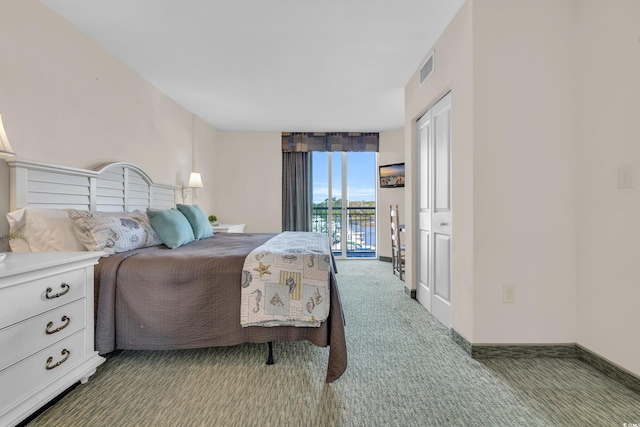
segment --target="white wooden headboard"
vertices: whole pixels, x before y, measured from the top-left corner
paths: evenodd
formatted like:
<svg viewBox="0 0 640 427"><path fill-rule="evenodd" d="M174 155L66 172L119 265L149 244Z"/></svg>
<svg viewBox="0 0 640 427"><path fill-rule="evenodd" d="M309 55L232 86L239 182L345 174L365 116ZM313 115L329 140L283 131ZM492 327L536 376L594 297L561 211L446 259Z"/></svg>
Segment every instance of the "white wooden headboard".
<svg viewBox="0 0 640 427"><path fill-rule="evenodd" d="M28 207L63 209L68 208L102 211L132 211L138 209L143 211L148 207L163 209L175 207L176 203L182 203L181 187L169 185L155 184L143 170L132 164L124 162L109 163L94 170L88 170L15 159L7 160L10 171L10 210Z"/></svg>

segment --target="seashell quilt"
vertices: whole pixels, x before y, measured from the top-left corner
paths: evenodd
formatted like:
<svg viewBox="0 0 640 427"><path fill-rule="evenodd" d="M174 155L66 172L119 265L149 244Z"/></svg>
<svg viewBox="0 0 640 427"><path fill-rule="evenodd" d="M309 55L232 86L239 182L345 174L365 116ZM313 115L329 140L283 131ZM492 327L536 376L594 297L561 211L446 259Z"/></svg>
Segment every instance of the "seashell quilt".
<svg viewBox="0 0 640 427"><path fill-rule="evenodd" d="M320 233L287 231L277 235L252 251L245 259L241 282L241 326L284 326L317 327L329 316L329 282L332 263L332 256L327 236Z"/></svg>

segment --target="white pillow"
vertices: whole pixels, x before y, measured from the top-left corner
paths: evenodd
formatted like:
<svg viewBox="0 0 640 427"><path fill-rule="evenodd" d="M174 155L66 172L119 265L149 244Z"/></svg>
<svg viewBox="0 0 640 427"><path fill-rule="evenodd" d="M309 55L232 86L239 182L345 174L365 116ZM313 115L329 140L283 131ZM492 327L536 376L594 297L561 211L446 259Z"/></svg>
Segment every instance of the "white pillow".
<svg viewBox="0 0 640 427"><path fill-rule="evenodd" d="M133 212L103 212L69 209L68 214L75 225L75 231L78 238L87 250L94 251L102 251L109 254L162 244L160 238L152 227L146 214L137 210Z"/></svg>
<svg viewBox="0 0 640 427"><path fill-rule="evenodd" d="M24 208L5 214L11 228L9 229L10 233L17 233L25 239L17 238L9 240L10 247L13 252L33 252L86 251L85 247L76 236L74 223L70 219L66 209Z"/></svg>

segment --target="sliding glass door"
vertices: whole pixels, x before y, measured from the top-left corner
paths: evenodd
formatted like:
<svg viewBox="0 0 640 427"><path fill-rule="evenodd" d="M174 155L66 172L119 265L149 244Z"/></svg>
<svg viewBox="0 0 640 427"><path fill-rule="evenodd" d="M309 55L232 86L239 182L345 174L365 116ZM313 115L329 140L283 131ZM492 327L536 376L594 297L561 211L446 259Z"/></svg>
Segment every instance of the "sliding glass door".
<svg viewBox="0 0 640 427"><path fill-rule="evenodd" d="M312 152L312 184L313 198L312 231L325 233L329 236L334 255L340 258L369 257L376 258L376 198L376 152Z"/></svg>

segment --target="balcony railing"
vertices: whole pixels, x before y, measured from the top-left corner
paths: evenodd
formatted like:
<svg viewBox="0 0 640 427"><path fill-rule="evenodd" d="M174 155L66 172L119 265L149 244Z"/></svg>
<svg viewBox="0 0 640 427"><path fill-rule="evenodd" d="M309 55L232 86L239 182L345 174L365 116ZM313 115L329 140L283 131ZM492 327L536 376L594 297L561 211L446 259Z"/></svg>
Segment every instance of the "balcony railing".
<svg viewBox="0 0 640 427"><path fill-rule="evenodd" d="M347 257L376 257L376 207L348 207L346 227L343 227L341 209L339 208L333 208L331 216L331 230L329 230L328 207L313 207L312 212L312 231L323 233L329 235L333 251L335 255L340 256L345 248Z"/></svg>

